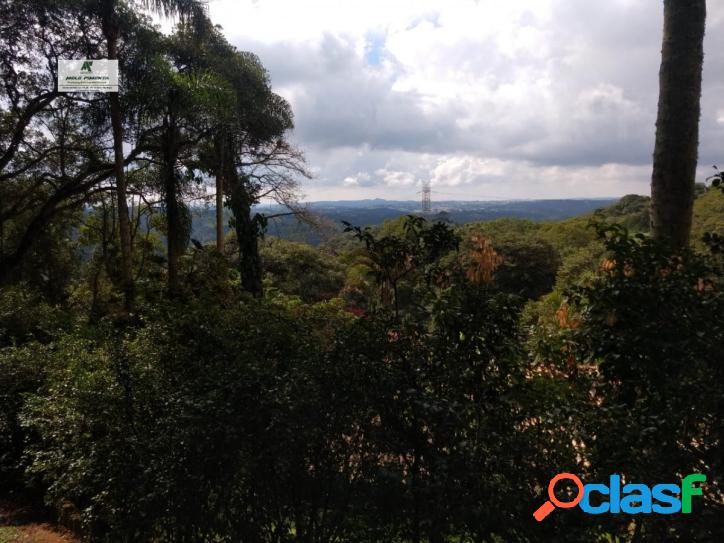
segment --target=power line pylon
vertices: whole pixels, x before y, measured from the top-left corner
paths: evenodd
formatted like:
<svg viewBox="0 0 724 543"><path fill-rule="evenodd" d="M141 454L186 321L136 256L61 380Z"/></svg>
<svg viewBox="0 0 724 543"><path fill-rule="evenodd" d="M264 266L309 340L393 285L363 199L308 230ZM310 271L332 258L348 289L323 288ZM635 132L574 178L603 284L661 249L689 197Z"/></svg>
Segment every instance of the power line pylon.
<svg viewBox="0 0 724 543"><path fill-rule="evenodd" d="M422 184L422 199L421 203L422 213L429 213L431 210L431 187L429 181L424 181Z"/></svg>

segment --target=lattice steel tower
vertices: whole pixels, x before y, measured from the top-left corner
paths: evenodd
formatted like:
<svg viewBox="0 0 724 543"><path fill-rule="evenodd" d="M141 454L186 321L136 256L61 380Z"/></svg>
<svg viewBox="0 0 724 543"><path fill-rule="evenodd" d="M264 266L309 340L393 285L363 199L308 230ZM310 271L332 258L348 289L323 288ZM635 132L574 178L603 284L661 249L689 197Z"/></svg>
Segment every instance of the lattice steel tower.
<svg viewBox="0 0 724 543"><path fill-rule="evenodd" d="M422 185L422 198L421 205L423 213L429 213L431 210L431 187L429 181L424 181Z"/></svg>

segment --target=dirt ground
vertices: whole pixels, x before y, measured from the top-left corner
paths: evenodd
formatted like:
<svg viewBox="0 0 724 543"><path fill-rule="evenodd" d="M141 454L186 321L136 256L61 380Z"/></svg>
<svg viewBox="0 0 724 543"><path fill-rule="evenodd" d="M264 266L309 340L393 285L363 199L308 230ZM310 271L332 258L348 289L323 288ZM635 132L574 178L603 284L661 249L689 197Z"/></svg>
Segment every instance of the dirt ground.
<svg viewBox="0 0 724 543"><path fill-rule="evenodd" d="M29 509L5 503L0 503L0 543L78 543L78 540L66 531L42 521Z"/></svg>

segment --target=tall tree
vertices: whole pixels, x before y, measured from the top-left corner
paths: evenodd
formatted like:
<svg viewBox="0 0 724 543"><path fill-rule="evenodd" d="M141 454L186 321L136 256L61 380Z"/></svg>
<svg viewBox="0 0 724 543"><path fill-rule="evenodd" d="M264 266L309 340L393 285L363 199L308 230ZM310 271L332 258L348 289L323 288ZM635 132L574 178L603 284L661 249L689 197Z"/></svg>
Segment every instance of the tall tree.
<svg viewBox="0 0 724 543"><path fill-rule="evenodd" d="M123 117L118 93L110 93L109 97L114 153L114 172L115 176L121 252L121 273L123 284L126 310L130 310L133 306L134 290L131 228L127 200L127 186L124 167L123 144L124 140ZM120 4L119 0L102 0L98 5L103 32L107 45L107 53L110 60L118 60L118 44L120 36L120 29L118 12ZM203 3L195 0L142 0L141 5L165 16L179 16L194 19L205 19Z"/></svg>
<svg viewBox="0 0 724 543"><path fill-rule="evenodd" d="M705 30L706 0L664 0L664 25L661 67L659 77L660 90L652 180L652 200L651 223L654 237L675 247L683 247L688 244L691 228L699 138L700 103L703 65L703 43Z"/></svg>
<svg viewBox="0 0 724 543"><path fill-rule="evenodd" d="M232 221L237 237L241 283L244 289L256 296L262 296L262 264L259 252L258 240L263 234L269 220L284 215L296 215L299 219L307 216L297 203L298 178L311 177L305 167L304 158L301 152L290 145L280 136L277 140L265 143L257 142L251 146L246 138L236 138L232 147L234 154L229 151L224 155L236 156L235 160L224 170L224 178L229 187L228 203L233 215ZM254 212L254 206L265 200L272 201L289 210L270 215Z"/></svg>
<svg viewBox="0 0 724 543"><path fill-rule="evenodd" d="M162 129L160 134L161 180L167 223L168 245L168 284L170 293L175 294L179 289L179 277L178 262L188 243L191 230L191 220L190 211L183 199L183 190L194 177L194 172L198 162L199 143L212 135L215 124L225 108L232 104L232 93L225 81L207 72L187 71L190 66L184 66L185 70L172 73L163 106Z"/></svg>
<svg viewBox="0 0 724 543"><path fill-rule="evenodd" d="M199 67L185 62L183 58L179 58L177 49L179 41L183 39L183 28L166 40L166 56L158 58L153 70L148 71L148 79L153 82L149 87L150 94L137 96L135 100L143 100L143 106L136 109L146 124L143 146L150 151L145 160L157 166L159 175L157 189L163 197L163 205L166 221L168 268L168 291L174 296L180 288L179 261L189 241L191 222L190 210L183 199L192 181L200 179L195 175L199 162L200 142L211 137L221 114L232 103L233 95L226 82L209 72L199 71ZM159 87L166 92L158 92Z"/></svg>
<svg viewBox="0 0 724 543"><path fill-rule="evenodd" d="M123 145L124 133L121 107L118 93L109 93L109 100L113 140L114 162L114 171L116 190L121 257L121 275L126 310L131 310L133 306L134 292L131 228L127 200L127 190L124 166ZM118 60L118 43L120 32L117 14L117 0L104 0L100 5L103 32L107 45L108 60Z"/></svg>
<svg viewBox="0 0 724 543"><path fill-rule="evenodd" d="M233 105L213 113L216 123L209 142L211 149L206 155L202 168L217 179L217 241L221 233L219 194L222 190L233 216L232 221L237 237L241 283L246 290L257 296L262 294L262 275L258 239L263 233L268 217L254 212L254 206L263 200L275 202L288 209L281 214L303 215L297 204L298 179L311 177L306 169L303 154L286 141L286 136L293 127L293 115L289 104L281 97L272 92L268 74L256 55L239 51L228 43L220 33L211 31L206 34L202 43L188 43L186 65L206 58L206 69L224 79L233 91Z"/></svg>

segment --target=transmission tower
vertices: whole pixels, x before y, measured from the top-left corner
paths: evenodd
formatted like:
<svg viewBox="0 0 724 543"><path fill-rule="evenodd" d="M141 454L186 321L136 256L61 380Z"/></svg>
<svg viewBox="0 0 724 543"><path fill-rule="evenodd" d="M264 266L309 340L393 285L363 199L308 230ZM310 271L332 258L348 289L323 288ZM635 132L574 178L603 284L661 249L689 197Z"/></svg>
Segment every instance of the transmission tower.
<svg viewBox="0 0 724 543"><path fill-rule="evenodd" d="M421 203L422 213L429 213L431 210L431 187L429 181L424 181L422 185L422 198Z"/></svg>

